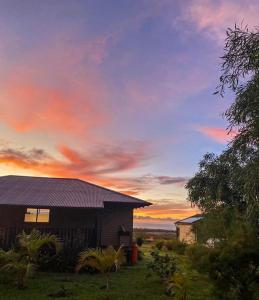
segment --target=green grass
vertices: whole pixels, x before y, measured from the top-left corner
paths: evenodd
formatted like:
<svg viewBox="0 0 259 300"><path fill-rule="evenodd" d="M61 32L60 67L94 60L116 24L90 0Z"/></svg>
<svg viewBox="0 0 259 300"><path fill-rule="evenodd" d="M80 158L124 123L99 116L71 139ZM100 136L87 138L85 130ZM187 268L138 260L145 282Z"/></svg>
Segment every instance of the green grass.
<svg viewBox="0 0 259 300"><path fill-rule="evenodd" d="M49 300L53 299L76 300L142 300L146 299L151 300L168 300L173 298L165 295L165 287L157 277L147 277L146 262L149 258L150 245L144 245L143 249L145 253L145 260L133 267L124 267L118 272L111 275L111 287L109 293L110 298L106 298L107 295L105 290L101 288L105 283L104 278L99 274L89 275L91 274L83 274L79 275L73 274L64 274L38 273L35 278L30 279L27 288L23 290L19 290L8 284L0 284L0 300ZM207 278L191 269L190 264L186 258L180 256L178 259L180 268L186 278L187 292L187 300L198 300L207 299L216 300L213 296L212 291L212 287ZM66 297L49 297L52 295L61 296L65 288Z"/></svg>

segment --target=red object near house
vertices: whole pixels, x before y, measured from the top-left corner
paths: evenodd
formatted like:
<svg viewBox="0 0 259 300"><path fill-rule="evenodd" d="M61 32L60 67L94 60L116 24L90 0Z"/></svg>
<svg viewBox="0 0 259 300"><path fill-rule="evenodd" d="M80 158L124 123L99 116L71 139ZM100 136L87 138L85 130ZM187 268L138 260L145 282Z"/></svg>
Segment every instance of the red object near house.
<svg viewBox="0 0 259 300"><path fill-rule="evenodd" d="M135 265L137 263L138 255L138 248L136 244L137 243L133 243L132 245L131 260L132 265Z"/></svg>

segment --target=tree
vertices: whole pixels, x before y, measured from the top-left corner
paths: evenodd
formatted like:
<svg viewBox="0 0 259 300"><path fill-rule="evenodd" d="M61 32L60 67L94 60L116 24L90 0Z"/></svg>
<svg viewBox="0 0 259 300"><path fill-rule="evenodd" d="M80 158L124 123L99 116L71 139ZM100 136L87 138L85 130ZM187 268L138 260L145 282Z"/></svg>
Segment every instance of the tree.
<svg viewBox="0 0 259 300"><path fill-rule="evenodd" d="M242 172L238 174L244 178L244 199L247 205L247 215L258 221L259 203L259 108L259 33L257 28L253 31L249 31L248 27L242 28L235 25L234 29L228 29L225 47L225 53L222 58L222 74L220 78L220 83L217 90L223 96L226 88L230 88L236 95L235 100L228 110L226 111L225 115L229 123L229 130L238 129L238 135L234 138L227 151L236 157L243 167Z"/></svg>
<svg viewBox="0 0 259 300"><path fill-rule="evenodd" d="M235 93L235 100L225 113L225 116L229 123L228 131L236 130L237 134L222 154L218 156L211 154L206 154L200 164L200 171L188 182L187 187L189 194L189 200L200 207L204 211L220 206L235 206L239 209L244 209L249 220L258 223L259 209L259 31L249 31L247 27L243 28L235 26L234 29L228 29L225 47L225 53L222 57L220 84L217 88L216 92L224 96L227 87Z"/></svg>
<svg viewBox="0 0 259 300"><path fill-rule="evenodd" d="M222 74L216 92L224 96L226 88L235 93L235 100L226 112L225 116L229 123L228 130L238 132L221 155L205 154L199 165L199 170L186 186L189 200L203 211L204 217L196 227L202 242L206 242L210 237L216 239L217 243L213 249L208 249L208 260L207 267L210 278L214 280L217 289L225 299L256 299L256 285L258 284L259 250L259 147L259 30L249 31L247 27L243 28L235 26L233 30L228 28L225 46L225 53L222 58Z"/></svg>
<svg viewBox="0 0 259 300"><path fill-rule="evenodd" d="M77 273L85 267L90 267L98 271L105 276L106 280L106 288L108 291L109 287L110 274L113 270L117 271L125 259L123 250L121 246L117 251L111 246L104 249L88 249L80 253L78 263L76 269Z"/></svg>

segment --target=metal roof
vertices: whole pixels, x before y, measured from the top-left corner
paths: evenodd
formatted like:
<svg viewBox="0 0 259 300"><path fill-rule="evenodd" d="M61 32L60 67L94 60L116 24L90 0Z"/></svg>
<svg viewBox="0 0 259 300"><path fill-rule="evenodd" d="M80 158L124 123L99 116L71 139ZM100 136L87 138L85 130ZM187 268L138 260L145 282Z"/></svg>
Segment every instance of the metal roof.
<svg viewBox="0 0 259 300"><path fill-rule="evenodd" d="M180 220L174 223L177 224L192 224L202 219L203 218L202 215L198 214L197 215L191 216L187 218Z"/></svg>
<svg viewBox="0 0 259 300"><path fill-rule="evenodd" d="M114 191L98 186L94 184L77 179L40 177L20 176L9 175L0 177L0 205L17 205L39 207L59 207L82 208L103 208L105 203L115 203L126 204L124 203L132 204L133 207L142 207L151 205L151 203Z"/></svg>

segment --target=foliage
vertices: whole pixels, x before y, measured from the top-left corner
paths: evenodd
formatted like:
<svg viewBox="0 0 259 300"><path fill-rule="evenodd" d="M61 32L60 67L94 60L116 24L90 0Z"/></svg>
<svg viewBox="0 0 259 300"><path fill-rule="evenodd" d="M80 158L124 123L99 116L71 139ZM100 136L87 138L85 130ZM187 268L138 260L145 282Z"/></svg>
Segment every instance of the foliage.
<svg viewBox="0 0 259 300"><path fill-rule="evenodd" d="M125 260L124 252L123 251L122 247L120 247L117 251L111 246L108 247L104 249L88 249L80 253L78 263L76 268L76 272L78 272L84 268L85 267L90 267L105 275L106 279L106 289L109 289L109 277L110 273L114 270L117 271L121 265Z"/></svg>
<svg viewBox="0 0 259 300"><path fill-rule="evenodd" d="M140 236L136 238L136 243L138 247L141 247L143 245L144 241L143 237Z"/></svg>
<svg viewBox="0 0 259 300"><path fill-rule="evenodd" d="M229 123L229 129L238 133L227 148L221 155L217 156L210 154L205 155L200 164L200 170L196 175L187 185L190 201L197 205L204 211L208 211L220 205L234 206L245 211L247 216L250 220L258 225L259 207L259 96L259 31L249 31L247 27L243 28L235 26L235 29L228 29L225 47L225 53L222 58L222 74L220 78L220 83L216 92L223 96L226 88L230 88L235 94L235 100L226 112L225 115Z"/></svg>
<svg viewBox="0 0 259 300"><path fill-rule="evenodd" d="M209 259L209 255L210 251L214 251L204 245L200 244L192 244L194 245L189 245L186 250L186 254L189 259L191 260L192 266L196 269L201 272L208 272L210 262Z"/></svg>
<svg viewBox="0 0 259 300"><path fill-rule="evenodd" d="M140 261L144 259L144 252L139 249L138 250L138 261Z"/></svg>
<svg viewBox="0 0 259 300"><path fill-rule="evenodd" d="M174 240L169 240L165 242L165 248L170 251L172 250L173 251L176 253L181 255L185 253L185 251L187 244L183 242L176 239L172 239Z"/></svg>
<svg viewBox="0 0 259 300"><path fill-rule="evenodd" d="M186 280L183 275L178 272L179 273L175 273L168 281L166 290L166 294L169 296L173 296L173 297L177 295L178 297L178 299L185 300L187 299Z"/></svg>
<svg viewBox="0 0 259 300"><path fill-rule="evenodd" d="M50 259L56 255L60 252L62 247L59 239L55 235L48 233L42 233L34 228L29 235L23 232L17 236L18 241L18 245L17 249L22 255L26 255L32 263L39 265L42 261Z"/></svg>
<svg viewBox="0 0 259 300"><path fill-rule="evenodd" d="M207 153L199 164L199 170L192 179L190 179L186 186L188 192L189 200L205 212L210 212L216 209L228 207L236 207L242 211L244 205L243 196L243 186L244 184L243 179L238 177L235 172L240 169L240 167L236 159L226 153L216 156L215 154Z"/></svg>
<svg viewBox="0 0 259 300"><path fill-rule="evenodd" d="M164 254L160 253L157 249L151 252L151 254L152 260L147 264L148 269L154 273L162 280L167 280L175 273L176 269L176 261L174 256L167 254L168 253Z"/></svg>
<svg viewBox="0 0 259 300"><path fill-rule="evenodd" d="M227 299L253 299L255 286L258 279L259 243L258 235L259 231L259 93L259 30L249 31L248 27L243 28L236 26L232 29L228 29L225 47L225 52L222 58L222 73L216 93L224 95L227 88L235 93L235 99L224 115L229 123L228 130L237 133L221 155L206 154L200 163L198 173L186 184L189 200L203 211L204 217L197 227L201 242L205 242L210 238L217 242L213 249L207 249L208 254L199 259L203 248L193 248L188 252L193 261L199 262L201 269L207 264L208 273L215 283L219 291Z"/></svg>
<svg viewBox="0 0 259 300"><path fill-rule="evenodd" d="M259 271L259 241L255 230L245 223L240 220L235 225L235 230L231 225L228 233L227 238L220 241L218 243L215 247L210 248L203 245L193 245L188 247L186 253L191 260L194 267L201 272L206 272L214 282L217 289L218 295L226 297L223 299L233 299L237 300L246 299L255 299L256 286L256 282L258 282L259 276L258 269Z"/></svg>
<svg viewBox="0 0 259 300"><path fill-rule="evenodd" d="M156 240L155 247L156 248L159 250L162 250L163 246L164 248L165 241L163 240L158 240L157 242Z"/></svg>
<svg viewBox="0 0 259 300"><path fill-rule="evenodd" d="M0 270L4 273L10 276L16 283L18 288L20 289L24 288L29 277L33 274L35 270L38 266L39 258L44 254L43 250L51 246L55 250L55 254L59 252L61 248L61 245L58 239L54 235L46 234L41 234L38 230L33 230L29 235L23 232L17 236L18 244L16 249L12 249L6 252L2 250L0 252Z"/></svg>

